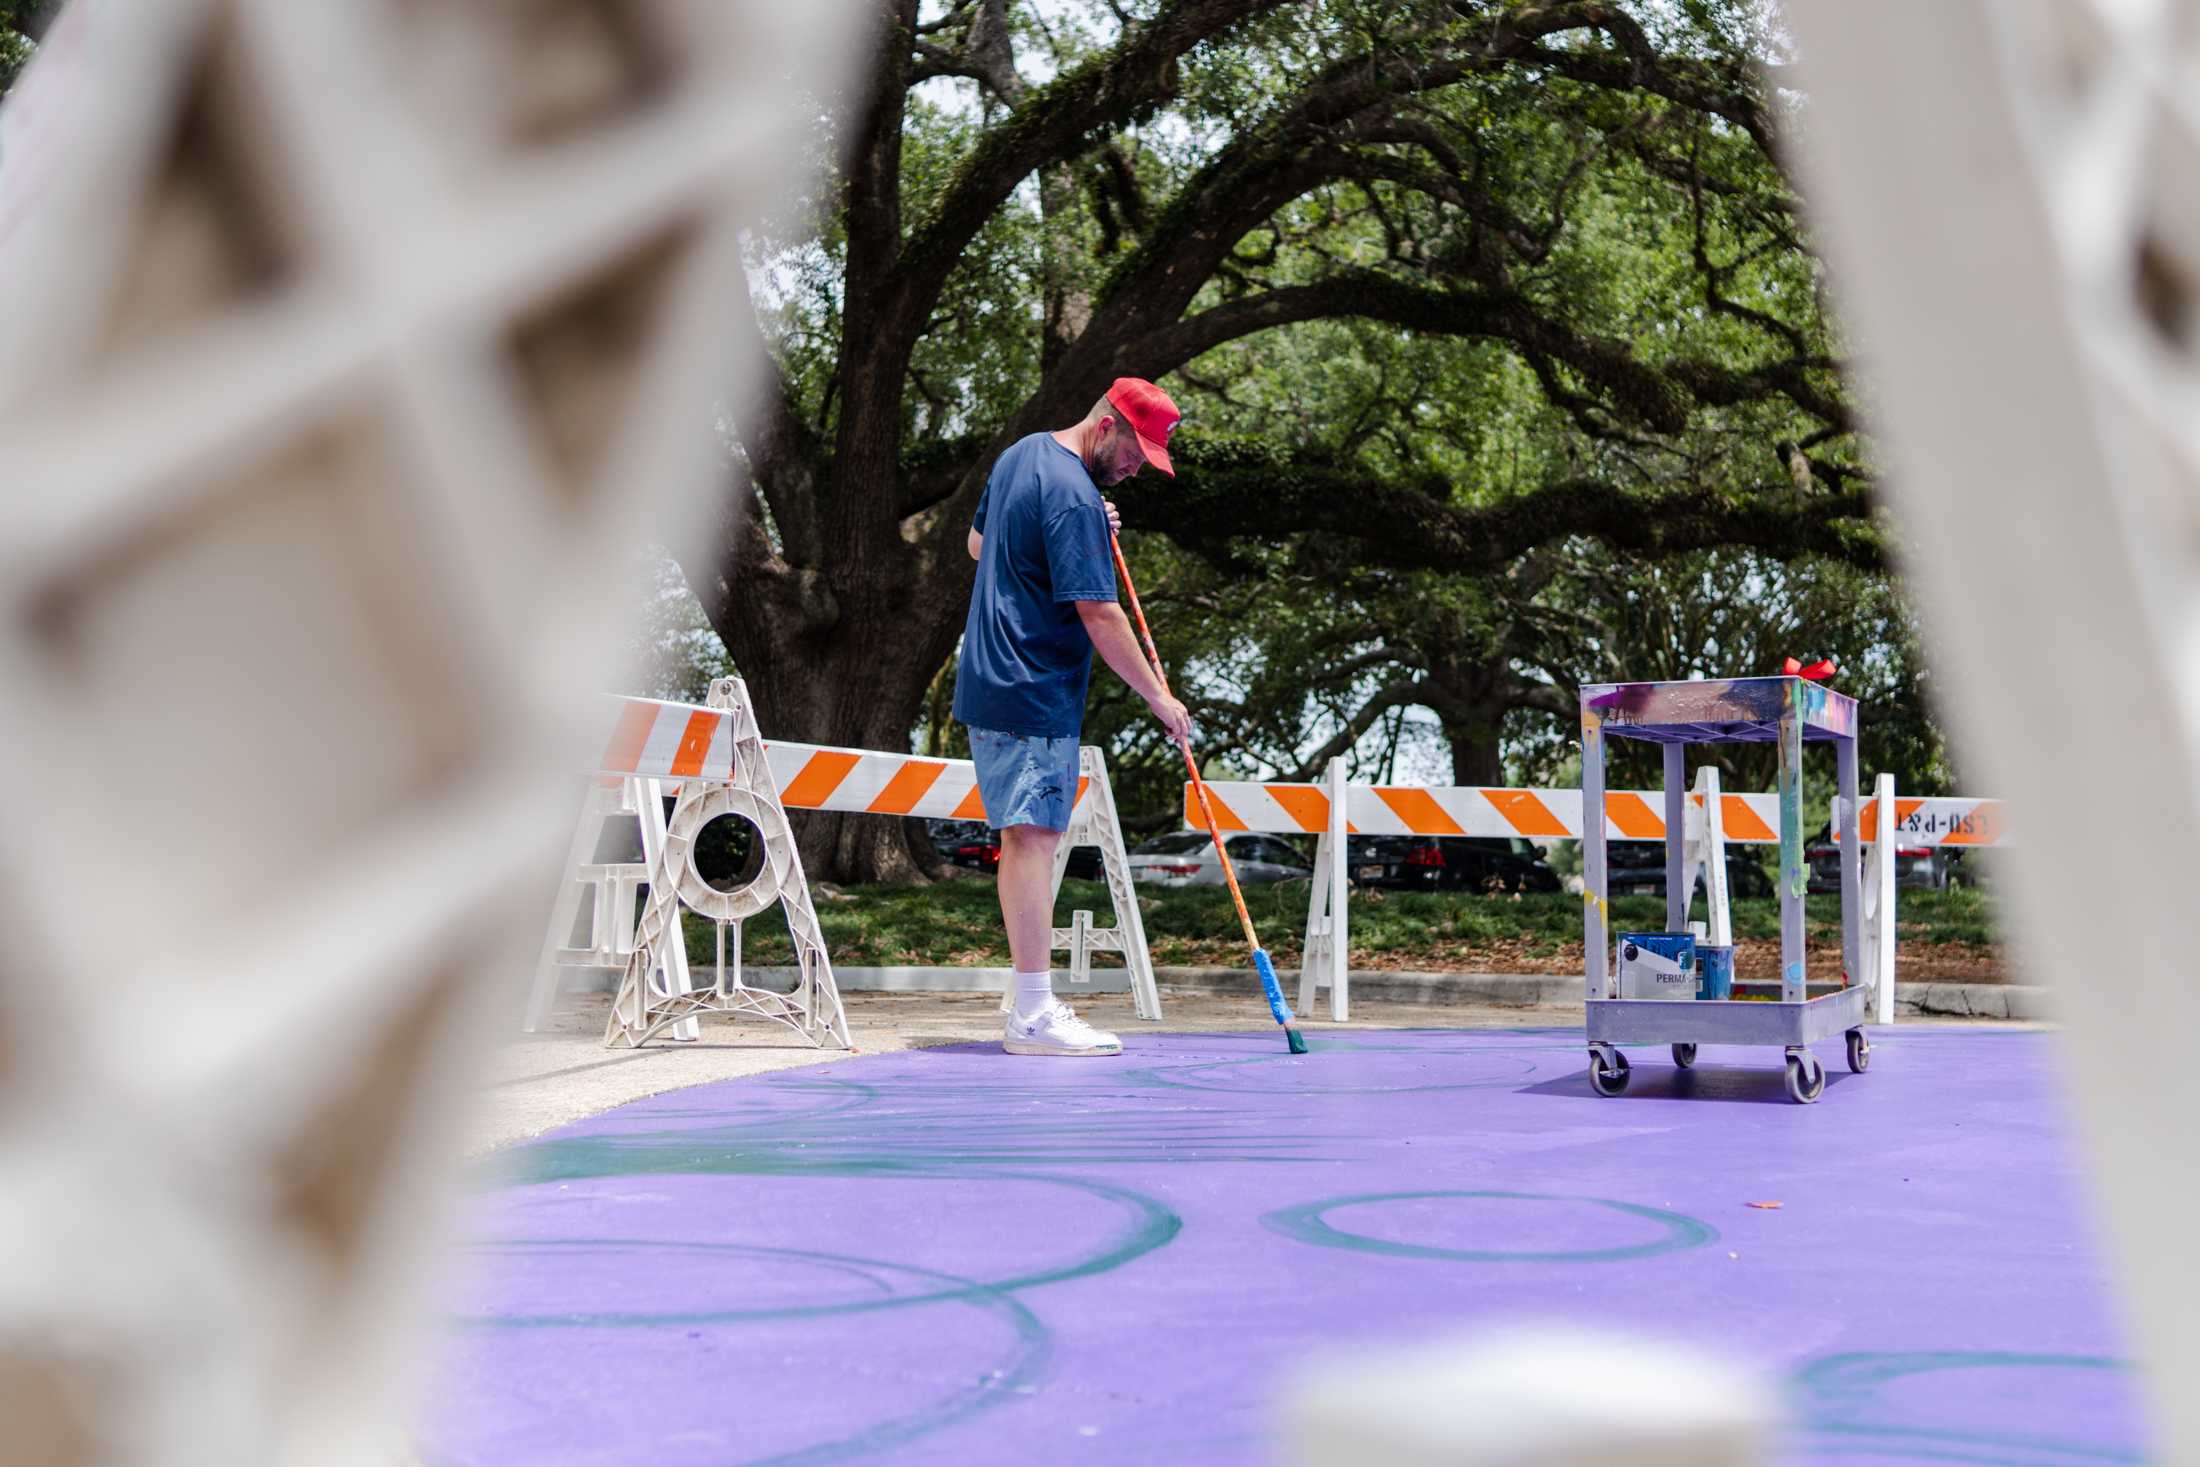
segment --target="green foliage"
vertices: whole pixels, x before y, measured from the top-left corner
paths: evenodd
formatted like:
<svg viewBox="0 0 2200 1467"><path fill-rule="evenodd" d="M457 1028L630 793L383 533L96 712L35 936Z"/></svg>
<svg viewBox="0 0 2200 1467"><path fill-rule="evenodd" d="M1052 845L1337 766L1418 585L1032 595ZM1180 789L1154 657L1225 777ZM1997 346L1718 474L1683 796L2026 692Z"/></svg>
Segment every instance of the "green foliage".
<svg viewBox="0 0 2200 1467"><path fill-rule="evenodd" d="M0 98L10 91L35 51L35 36L42 33L38 22L51 17L47 13L57 8L48 0L0 0Z"/></svg>
<svg viewBox="0 0 2200 1467"><path fill-rule="evenodd" d="M1500 898L1455 893L1355 892L1350 913L1354 966L1495 971L1556 968L1556 960L1578 956L1582 935L1581 900L1564 892ZM922 888L864 887L816 905L832 961L840 965L1004 966L1009 962L993 881L973 876ZM1236 964L1246 956L1228 894L1220 886L1141 890L1148 941L1156 964ZM1948 951L1990 961L1993 935L1991 898L1978 890L1902 893L1898 910L1905 953ZM1247 890L1249 912L1280 970L1299 962L1306 898L1304 883L1281 883ZM761 966L791 962L784 925L769 919L749 923L744 935L744 960ZM1736 937L1746 943L1778 939L1777 901L1757 898L1732 904ZM1102 926L1113 920L1104 883L1064 883L1054 920L1066 927L1075 908L1091 909ZM1615 929L1662 928L1663 898L1625 897L1613 901ZM1838 906L1831 898L1812 898L1806 910L1812 948L1839 943ZM706 923L687 923L691 963L713 962L715 938Z"/></svg>
<svg viewBox="0 0 2200 1467"><path fill-rule="evenodd" d="M703 703L713 679L737 674L723 644L709 624L677 565L657 547L649 547L631 563L635 582L647 587L640 597L641 614L630 659L634 672L631 690L639 695L693 703Z"/></svg>
<svg viewBox="0 0 2200 1467"><path fill-rule="evenodd" d="M782 431L748 443L755 515L774 532L727 551L719 579L739 590L722 627L753 668L792 646L839 678L888 654L908 664L863 737L956 751L945 695L968 569L960 545L991 455L1022 432L1067 426L1117 373L1158 379L1183 406L1178 478L1120 485L1127 544L1164 654L1215 772L1305 778L1336 753L1362 778L1446 762L1460 782L1555 781L1566 771L1575 691L1583 680L1770 672L1788 652L1842 661L1842 687L1867 701L1865 763L1925 792L1953 778L1927 703L1930 685L1869 498L1876 469L1847 399L1843 342L1778 159L1800 103L1772 71L1789 60L1771 0L1296 0L1049 0L925 0L913 31L889 39L824 190L754 243L760 313L783 370ZM1107 745L1128 824L1145 829L1177 819L1182 770L1140 702L1104 671L1094 677L1085 736ZM794 738L854 739L830 697L779 690ZM1737 786L1768 782L1748 750L1724 757Z"/></svg>

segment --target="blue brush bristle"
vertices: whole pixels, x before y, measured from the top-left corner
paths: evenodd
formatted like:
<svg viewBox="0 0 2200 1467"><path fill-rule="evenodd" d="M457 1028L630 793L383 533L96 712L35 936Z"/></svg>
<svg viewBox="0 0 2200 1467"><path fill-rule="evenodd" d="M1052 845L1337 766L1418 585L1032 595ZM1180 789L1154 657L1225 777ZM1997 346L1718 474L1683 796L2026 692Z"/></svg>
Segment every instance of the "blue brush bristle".
<svg viewBox="0 0 2200 1467"><path fill-rule="evenodd" d="M1268 1003L1276 1022L1287 1027L1293 1022L1293 1015L1285 1000L1269 954L1263 949L1256 949L1253 955L1255 967L1260 977Z"/></svg>

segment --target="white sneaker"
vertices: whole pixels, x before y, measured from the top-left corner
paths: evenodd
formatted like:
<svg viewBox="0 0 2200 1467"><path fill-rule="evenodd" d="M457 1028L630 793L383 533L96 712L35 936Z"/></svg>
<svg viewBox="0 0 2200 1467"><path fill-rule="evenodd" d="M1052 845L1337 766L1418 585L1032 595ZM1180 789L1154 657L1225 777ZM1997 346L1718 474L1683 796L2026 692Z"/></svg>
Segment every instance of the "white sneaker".
<svg viewBox="0 0 2200 1467"><path fill-rule="evenodd" d="M1056 1000L1034 1015L1025 1017L1012 1012L1005 1020L1003 1046L1006 1053L1029 1055L1097 1056L1122 1054L1122 1045L1115 1034L1099 1030L1077 1017L1067 1005Z"/></svg>

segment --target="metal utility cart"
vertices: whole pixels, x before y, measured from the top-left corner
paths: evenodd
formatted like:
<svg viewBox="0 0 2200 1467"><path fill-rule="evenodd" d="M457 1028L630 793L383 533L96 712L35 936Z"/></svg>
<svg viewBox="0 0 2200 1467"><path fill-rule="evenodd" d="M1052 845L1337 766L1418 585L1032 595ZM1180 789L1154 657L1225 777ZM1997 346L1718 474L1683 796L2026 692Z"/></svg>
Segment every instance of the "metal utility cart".
<svg viewBox="0 0 2200 1467"><path fill-rule="evenodd" d="M1874 994L1856 985L1811 1001L1806 992L1804 906L1807 877L1802 830L1802 754L1805 741L1834 742L1839 790L1833 813L1839 834L1844 979L1860 970L1861 859L1857 783L1857 707L1856 700L1796 676L1591 685L1581 689L1586 1019L1591 1085L1599 1095L1617 1096L1628 1084L1630 1067L1621 1044L1670 1044L1676 1065L1692 1066L1698 1043L1780 1045L1785 1049L1787 1092L1799 1103L1815 1102L1824 1091L1825 1070L1808 1045L1844 1033L1849 1067L1860 1074L1869 1065L1870 1045L1863 1028ZM1690 890L1684 883L1685 748L1689 743L1777 742L1781 936L1781 995L1778 1003L1742 1000L1622 1000L1610 960L1605 820L1591 816L1605 809L1605 739L1632 738L1663 745L1663 795L1667 864L1667 930L1684 931Z"/></svg>

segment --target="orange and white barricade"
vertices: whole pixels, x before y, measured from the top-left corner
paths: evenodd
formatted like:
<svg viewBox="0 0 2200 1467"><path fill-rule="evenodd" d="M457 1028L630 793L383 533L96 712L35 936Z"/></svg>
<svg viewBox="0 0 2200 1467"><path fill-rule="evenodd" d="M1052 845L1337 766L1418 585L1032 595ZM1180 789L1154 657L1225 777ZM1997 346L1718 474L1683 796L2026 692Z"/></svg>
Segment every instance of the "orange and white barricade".
<svg viewBox="0 0 2200 1467"><path fill-rule="evenodd" d="M982 819L985 814L972 762L761 740L743 683L721 678L705 707L641 698L618 699L603 753L589 785L530 995L525 1027L540 1028L556 999L562 966L624 967L607 1041L637 1044L663 1031L681 1039L697 1038L696 1015L711 1012L747 1013L787 1023L813 1038L847 1043L844 1013L785 811L801 809L945 819ZM1117 917L1115 927L1096 927L1088 910L1075 913L1071 927L1053 929L1054 946L1070 948L1072 984L1089 984L1093 951L1122 953L1138 1017L1159 1020L1158 992L1104 760L1090 747L1080 750L1080 781L1070 827L1057 850L1054 884L1058 893L1069 853L1077 844L1099 846ZM733 892L717 892L692 867L694 839L706 823L726 813L750 820L765 841L765 866L751 882ZM791 996L749 986L742 980L741 923L777 901L785 910L801 968ZM711 986L698 991L687 968L682 908L717 924L717 972ZM592 860L607 820L637 820L643 861L602 863ZM569 943L586 900L591 930L585 946ZM636 892L646 885L652 896L636 918ZM669 820L663 801L678 796Z"/></svg>
<svg viewBox="0 0 2200 1467"><path fill-rule="evenodd" d="M784 803L773 779L745 686L736 678L715 681L705 707L638 699L620 699L580 817L530 996L525 1026L538 1028L556 999L561 964L623 957L623 972L606 1030L605 1044L638 1046L666 1031L675 1039L699 1038L698 1017L711 1013L744 1014L786 1024L815 1042L851 1047L841 1002ZM797 959L798 979L788 994L747 984L739 963L739 925L775 904L784 912ZM728 892L711 887L694 865L695 840L708 823L727 814L747 821L757 829L762 858L755 877ZM682 923L683 910L718 924L718 962L713 983L698 988L689 970ZM631 814L639 823L643 863L595 864L591 858L608 816ZM586 890L594 891L591 943L586 949L565 946ZM631 917L634 891L645 884L649 891L638 915ZM726 964L728 930L733 936L733 965Z"/></svg>
<svg viewBox="0 0 2200 1467"><path fill-rule="evenodd" d="M983 820L985 813L973 762L775 742L765 746L773 777L787 807L946 819ZM1115 927L1097 927L1089 910L1074 911L1071 926L1051 928L1052 948L1069 951L1071 992L1091 982L1091 955L1110 951L1123 956L1137 1017L1157 1022L1160 1016L1158 991L1104 758L1098 747L1082 746L1079 752L1079 781L1069 825L1056 849L1052 888L1058 896L1072 849L1089 845L1099 849L1116 919ZM1003 1009L1013 1001L1004 990Z"/></svg>
<svg viewBox="0 0 2200 1467"><path fill-rule="evenodd" d="M1896 858L1902 850L1937 847L1981 848L2007 844L2006 811L2001 800L1958 797L1898 798L1892 774L1878 775L1872 797L1860 807L1859 828L1868 846L1863 882L1864 974L1858 977L1868 984L1880 977L1877 1023L1893 1022L1896 924Z"/></svg>
<svg viewBox="0 0 2200 1467"><path fill-rule="evenodd" d="M775 742L765 746L773 778L787 807L968 821L986 818L973 762ZM1069 952L1071 992L1091 982L1091 954L1110 951L1122 955L1137 1017L1157 1022L1160 1017L1158 989L1127 862L1127 853L1102 751L1085 745L1079 751L1079 780L1069 825L1056 849L1052 888L1058 896L1073 848L1098 847L1117 922L1113 927L1096 926L1090 910L1073 911L1071 926L1051 928L1051 947ZM1012 1001L1004 989L1004 1008Z"/></svg>
<svg viewBox="0 0 2200 1467"><path fill-rule="evenodd" d="M1349 1018L1349 949L1347 839L1356 835L1580 839L1583 828L1581 790L1348 784L1342 759L1333 759L1321 784L1210 780L1206 785L1221 833L1316 834L1317 846L1302 961L1299 1009L1312 1010L1320 989L1328 988L1333 1019ZM2005 843L2002 802L1952 797L1896 799L1892 775L1880 775L1874 798L1863 803L1860 825L1870 846L1865 895L1866 973L1855 977L1866 984L1881 974L1879 1023L1893 1021L1896 850L1927 845L1984 846ZM1701 766L1686 806L1684 873L1691 890L1701 876L1708 896L1707 942L1732 943L1724 854L1726 843L1777 844L1777 795L1722 792L1715 766ZM1667 837L1661 794L1612 790L1604 797L1607 840L1662 841ZM1187 784L1183 823L1194 830L1207 827Z"/></svg>

